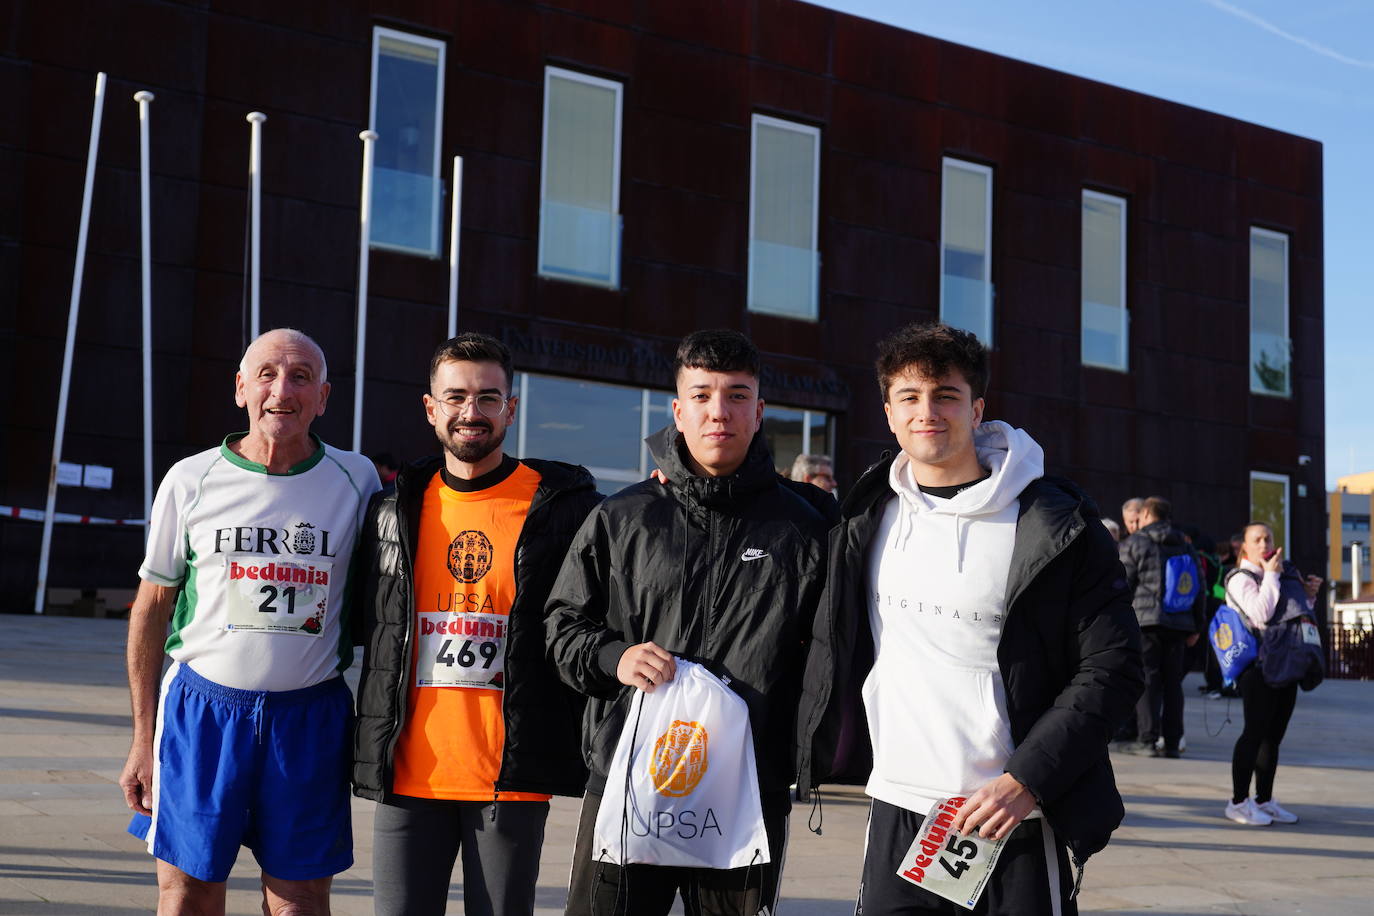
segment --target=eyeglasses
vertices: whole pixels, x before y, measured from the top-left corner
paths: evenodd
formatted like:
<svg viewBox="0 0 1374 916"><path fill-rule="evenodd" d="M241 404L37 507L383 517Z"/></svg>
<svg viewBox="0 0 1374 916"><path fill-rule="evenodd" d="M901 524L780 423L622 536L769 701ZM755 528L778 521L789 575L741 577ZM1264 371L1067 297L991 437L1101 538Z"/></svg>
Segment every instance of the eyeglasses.
<svg viewBox="0 0 1374 916"><path fill-rule="evenodd" d="M510 399L497 394L485 393L472 396L455 393L446 398L430 397L448 416L456 416L462 413L469 402L474 402L478 412L487 417L493 419L501 415L507 407Z"/></svg>

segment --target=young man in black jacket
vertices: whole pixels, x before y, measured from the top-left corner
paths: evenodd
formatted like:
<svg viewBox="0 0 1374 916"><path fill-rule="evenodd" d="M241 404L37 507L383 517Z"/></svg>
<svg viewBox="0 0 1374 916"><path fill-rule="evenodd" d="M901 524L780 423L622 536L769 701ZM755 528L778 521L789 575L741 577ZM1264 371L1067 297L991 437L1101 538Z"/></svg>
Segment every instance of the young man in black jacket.
<svg viewBox="0 0 1374 916"><path fill-rule="evenodd" d="M583 727L583 751L591 771L573 858L567 914L667 914L679 890L690 913L757 913L776 906L794 766L791 742L806 646L823 584L826 536L836 512L834 499L812 485L788 481L777 474L760 428L765 405L759 396L759 356L749 339L735 331L702 331L683 339L675 363L674 423L648 440L665 482L650 480L624 490L600 504L577 535L550 598L546 623L549 650L564 681L589 696ZM735 870L688 869L632 864L625 868L596 862L591 841L611 762L635 690L651 691L674 676L676 656L700 663L727 682L748 704L770 860L767 865Z"/></svg>
<svg viewBox="0 0 1374 916"><path fill-rule="evenodd" d="M456 856L462 853L465 906L468 916L532 914L549 796L581 794L585 779L576 726L583 698L560 683L543 650L543 610L554 576L576 531L600 498L586 469L558 462L511 458L501 446L519 405L511 393L513 373L509 351L496 339L468 332L442 344L433 357L425 409L445 454L402 469L393 492L373 499L359 550L356 582L366 631L354 759L355 794L378 801L374 831L375 912L400 916L443 915Z"/></svg>
<svg viewBox="0 0 1374 916"><path fill-rule="evenodd" d="M1184 697L1182 686L1186 665L1186 650L1197 643L1206 625L1207 582L1200 577L1201 565L1182 531L1173 525L1171 504L1159 496L1144 498L1139 515L1139 527L1118 546L1137 621L1141 627L1146 687L1136 706L1137 740L1126 747L1127 751L1138 755L1178 758L1182 749ZM1191 557L1192 573L1170 577L1166 571L1171 558ZM1166 606L1166 595L1183 609L1174 613ZM1155 746L1162 737L1163 748Z"/></svg>
<svg viewBox="0 0 1374 916"><path fill-rule="evenodd" d="M1057 916L1075 911L1066 845L1077 865L1105 845L1124 813L1108 759L1107 742L1138 696L1141 684L1139 636L1115 547L1091 500L1068 481L1043 477L1043 450L1023 431L983 417L988 354L974 335L943 325L912 325L879 344L878 374L887 419L902 451L868 469L844 501L841 524L831 535L827 596L818 612L799 714L800 800L820 782L865 780L872 802L859 904L864 915L924 912L959 914L966 910L912 882L925 877L918 868L907 881L897 875L927 814L944 799L966 798L951 821L954 830L1007 841L975 912L995 916ZM949 875L973 874L953 852ZM944 875L936 861L922 867Z"/></svg>

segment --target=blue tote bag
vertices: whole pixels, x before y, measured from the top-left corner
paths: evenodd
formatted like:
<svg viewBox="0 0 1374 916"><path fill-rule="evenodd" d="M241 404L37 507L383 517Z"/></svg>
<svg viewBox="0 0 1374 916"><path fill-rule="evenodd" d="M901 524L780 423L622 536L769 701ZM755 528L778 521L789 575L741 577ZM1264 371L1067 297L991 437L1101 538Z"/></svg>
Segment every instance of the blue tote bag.
<svg viewBox="0 0 1374 916"><path fill-rule="evenodd" d="M1209 629L1209 641L1218 660L1224 683L1229 686L1234 683L1241 673L1258 657L1258 640L1245 623L1243 616L1237 610L1225 604L1215 613Z"/></svg>

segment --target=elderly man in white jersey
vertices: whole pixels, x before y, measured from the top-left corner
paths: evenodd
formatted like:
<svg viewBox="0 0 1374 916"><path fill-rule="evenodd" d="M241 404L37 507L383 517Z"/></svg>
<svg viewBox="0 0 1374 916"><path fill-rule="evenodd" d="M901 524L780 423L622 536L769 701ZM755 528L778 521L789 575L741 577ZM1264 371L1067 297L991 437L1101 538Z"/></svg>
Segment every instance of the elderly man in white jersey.
<svg viewBox="0 0 1374 916"><path fill-rule="evenodd" d="M135 816L128 830L145 841L156 862L160 913L224 913L226 881L241 845L250 847L261 868L264 912L277 916L327 913L331 878L353 864L349 798L351 696L340 674L352 660L345 604L350 557L368 500L380 485L368 458L325 445L309 428L324 413L330 389L324 353L300 331L279 328L259 336L246 350L235 380L235 402L248 412L248 430L175 464L162 481L154 503L139 592L132 610L127 653L134 728L132 747L119 783ZM159 683L164 651L173 662Z"/></svg>

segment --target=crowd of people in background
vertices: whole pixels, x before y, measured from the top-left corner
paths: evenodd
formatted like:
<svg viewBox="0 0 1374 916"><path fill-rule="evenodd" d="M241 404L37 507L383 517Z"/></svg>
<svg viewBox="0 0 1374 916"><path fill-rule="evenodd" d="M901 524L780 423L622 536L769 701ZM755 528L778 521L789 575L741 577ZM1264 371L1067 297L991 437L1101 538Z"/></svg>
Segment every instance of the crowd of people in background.
<svg viewBox="0 0 1374 916"><path fill-rule="evenodd" d="M1135 717L1119 729L1114 749L1129 754L1178 759L1186 748L1183 721L1184 694L1182 684L1186 672L1202 670L1204 679L1198 690L1208 699L1242 698L1245 721L1232 753L1232 794L1223 811L1227 818L1246 827L1297 823L1298 817L1279 804L1273 793L1280 746L1293 711L1299 684L1309 690L1320 677L1301 661L1276 674L1277 662L1265 668L1263 651L1232 680L1226 681L1208 635L1220 610L1226 605L1242 613L1242 622L1260 642L1290 623L1311 626L1322 578L1302 575L1275 544L1273 531L1266 523L1253 521L1224 541L1216 541L1194 526L1176 523L1170 501L1153 496L1129 498L1121 507L1122 524L1106 518L1103 523L1117 540L1142 637L1147 687L1138 702ZM1270 657L1285 651L1272 637L1266 641ZM1315 628L1305 636L1311 645Z"/></svg>

